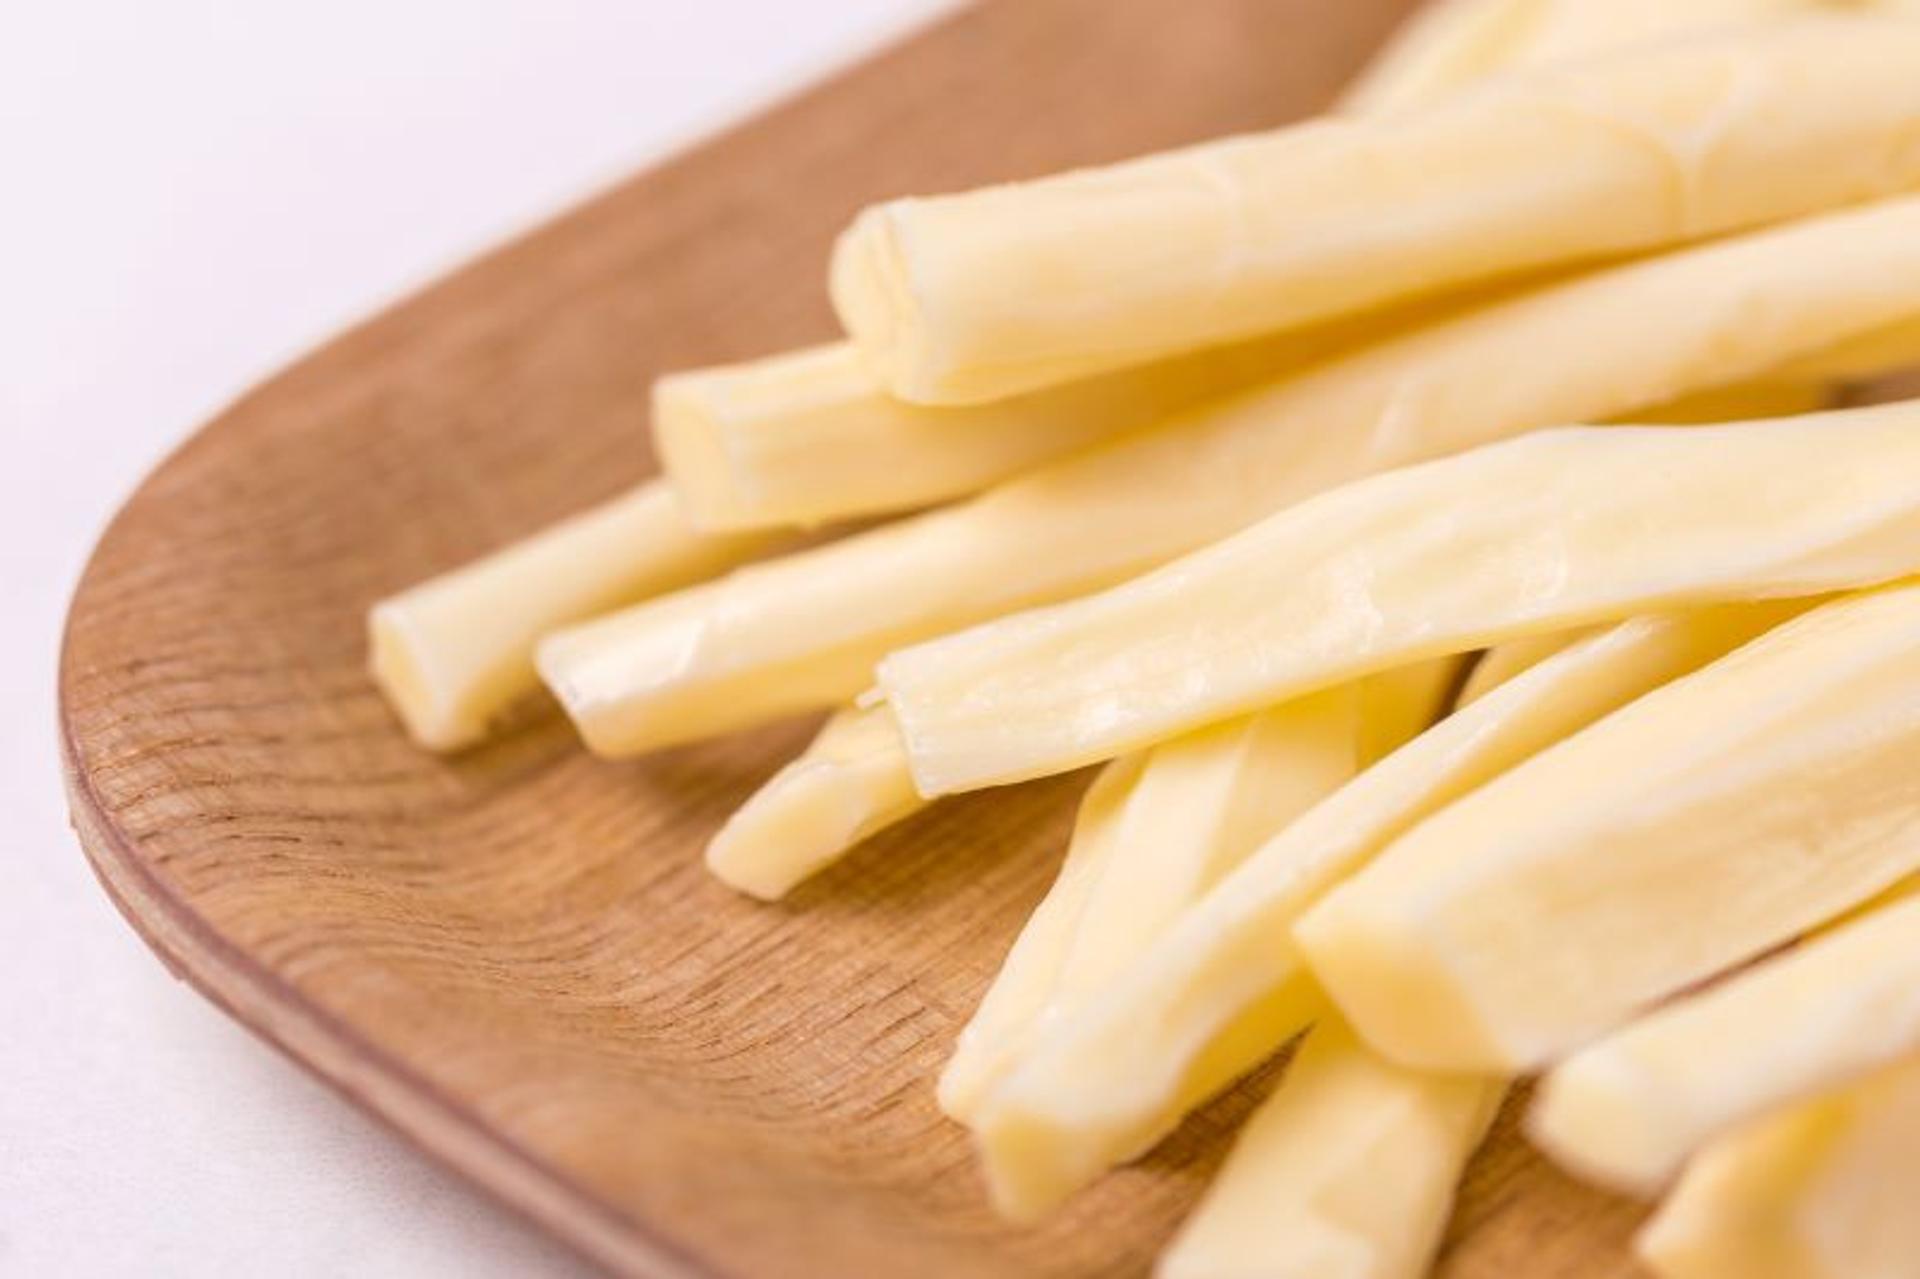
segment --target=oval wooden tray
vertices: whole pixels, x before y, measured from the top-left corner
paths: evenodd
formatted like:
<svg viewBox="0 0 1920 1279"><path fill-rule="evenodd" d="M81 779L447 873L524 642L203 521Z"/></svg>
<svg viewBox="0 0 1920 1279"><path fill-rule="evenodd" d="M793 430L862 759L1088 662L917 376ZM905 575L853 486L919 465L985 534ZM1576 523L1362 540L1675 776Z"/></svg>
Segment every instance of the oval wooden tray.
<svg viewBox="0 0 1920 1279"><path fill-rule="evenodd" d="M1390 0L1006 0L971 10L766 117L624 186L340 339L243 399L160 467L105 534L73 602L61 677L64 746L76 829L104 885L163 960L235 1016L414 1141L617 1272L664 1276L1099 1276L1143 1274L1263 1081L1221 1099L1141 1165L1114 1175L1041 1230L1007 1229L987 1211L963 1133L936 1114L929 1081L1014 931L1048 880L1079 780L940 805L776 908L740 900L705 876L698 849L726 812L804 739L797 725L612 767L583 756L555 723L452 762L413 751L363 674L362 613L372 600L620 489L650 468L642 433L648 382L660 370L777 350L831 333L821 282L829 238L865 200L1040 172L1297 117L1324 101L1408 5ZM1476 1164L1440 1273L1456 1276L1617 1276L1636 1211L1561 1180L1505 1131Z"/></svg>

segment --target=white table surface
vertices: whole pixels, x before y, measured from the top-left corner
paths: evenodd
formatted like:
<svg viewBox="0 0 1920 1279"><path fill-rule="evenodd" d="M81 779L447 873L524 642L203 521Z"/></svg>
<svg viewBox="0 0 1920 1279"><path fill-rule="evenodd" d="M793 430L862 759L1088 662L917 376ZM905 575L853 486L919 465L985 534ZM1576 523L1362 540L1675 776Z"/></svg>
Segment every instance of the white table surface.
<svg viewBox="0 0 1920 1279"><path fill-rule="evenodd" d="M515 1276L583 1274L585 1267L386 1134L166 975L94 885L66 825L53 733L55 652L66 599L96 532L144 470L211 411L307 345L520 227L946 7L945 0L255 0L0 0L0 672L0 1245L0 1276Z"/></svg>

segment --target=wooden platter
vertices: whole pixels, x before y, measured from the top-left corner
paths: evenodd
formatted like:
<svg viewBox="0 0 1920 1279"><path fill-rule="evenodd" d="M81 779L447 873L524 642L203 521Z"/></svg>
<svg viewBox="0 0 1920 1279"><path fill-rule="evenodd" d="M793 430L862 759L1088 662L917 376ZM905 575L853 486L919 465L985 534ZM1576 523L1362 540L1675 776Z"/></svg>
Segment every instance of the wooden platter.
<svg viewBox="0 0 1920 1279"><path fill-rule="evenodd" d="M105 534L72 604L61 678L63 742L76 828L101 880L133 924L176 973L395 1129L615 1271L648 1276L1122 1276L1143 1274L1267 1079L1220 1099L1147 1160L1110 1178L1042 1229L1014 1230L989 1214L963 1133L937 1115L929 1081L1027 909L1048 882L1081 778L945 804L875 843L780 907L745 902L706 877L698 850L727 811L805 739L798 724L616 766L585 758L554 722L450 762L411 749L364 674L362 615L370 601L628 485L650 470L643 431L647 384L661 370L772 351L831 334L821 277L829 238L868 199L1043 172L1295 118L1321 105L1409 6L1401 0L1001 0L971 9L760 119L617 189L344 336L242 399L157 469ZM1621 1275L1637 1210L1559 1178L1505 1128L1476 1163L1439 1273L1541 1279Z"/></svg>

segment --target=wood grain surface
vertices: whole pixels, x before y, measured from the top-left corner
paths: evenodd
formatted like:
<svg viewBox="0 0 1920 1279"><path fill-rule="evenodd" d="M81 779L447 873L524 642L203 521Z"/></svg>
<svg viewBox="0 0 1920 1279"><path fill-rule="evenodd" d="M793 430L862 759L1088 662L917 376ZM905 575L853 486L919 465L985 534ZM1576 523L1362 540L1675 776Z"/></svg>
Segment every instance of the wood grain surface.
<svg viewBox="0 0 1920 1279"><path fill-rule="evenodd" d="M1286 120L1318 108L1409 5L1386 0L1003 0L970 10L767 116L625 185L345 336L244 398L160 467L106 533L73 602L62 671L63 731L76 828L104 884L161 957L235 1015L415 1141L617 1272L664 1276L1140 1276L1269 1079L1223 1097L1141 1164L1112 1176L1041 1229L1012 1230L989 1214L964 1134L935 1111L931 1077L1058 857L1080 778L938 805L777 907L748 903L708 879L698 851L725 814L805 739L801 723L618 766L587 759L555 722L451 762L412 750L365 676L362 616L370 601L621 489L651 469L643 432L647 384L661 370L779 350L832 332L821 279L829 238L863 201L1042 172ZM1440 1273L1508 1279L1621 1275L1636 1210L1560 1179L1505 1130L1475 1164Z"/></svg>

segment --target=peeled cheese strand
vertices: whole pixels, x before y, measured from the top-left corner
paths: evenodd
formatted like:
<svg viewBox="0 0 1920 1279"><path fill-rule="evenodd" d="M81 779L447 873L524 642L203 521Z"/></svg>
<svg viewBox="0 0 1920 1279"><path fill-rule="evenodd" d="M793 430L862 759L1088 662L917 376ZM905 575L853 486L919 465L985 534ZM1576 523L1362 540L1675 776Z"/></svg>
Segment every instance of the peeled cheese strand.
<svg viewBox="0 0 1920 1279"><path fill-rule="evenodd" d="M1548 659L1474 704L1456 711L1349 782L1257 849L1104 986L1099 996L1037 1037L1014 1070L983 1099L972 1119L996 1205L1018 1220L1038 1217L1113 1164L1141 1153L1216 1089L1274 1052L1316 1017L1322 1000L1288 938L1290 926L1311 905L1416 822L1632 699L1713 659L1792 614L1800 605L1783 602L1628 621Z"/></svg>
<svg viewBox="0 0 1920 1279"><path fill-rule="evenodd" d="M1920 199L1906 198L1608 269L1471 309L1300 371L1264 389L1198 408L1162 426L1071 457L962 503L773 561L560 634L541 647L541 671L593 749L614 757L727 731L788 713L843 705L870 687L875 662L891 649L1028 606L1066 598L1121 581L1352 478L1554 423L1605 419L1695 390L1738 380L1920 312Z"/></svg>
<svg viewBox="0 0 1920 1279"><path fill-rule="evenodd" d="M473 745L541 687L533 659L536 642L547 632L726 571L777 544L775 534L713 534L698 532L687 523L667 485L653 480L620 497L565 520L522 541L375 604L368 617L370 663L373 676L417 743L431 750L450 751Z"/></svg>
<svg viewBox="0 0 1920 1279"><path fill-rule="evenodd" d="M1639 1255L1660 1279L1913 1279L1920 1248L1920 1058L1912 1058L1833 1093L1806 1100L1744 1126L1703 1151L1635 1243Z"/></svg>
<svg viewBox="0 0 1920 1279"><path fill-rule="evenodd" d="M1908 895L1731 977L1720 985L1657 1010L1564 1060L1547 1075L1530 1115L1530 1137L1565 1166L1587 1179L1628 1193L1652 1194L1677 1172L1691 1154L1721 1132L1797 1098L1833 1087L1906 1055L1920 1053L1920 897Z"/></svg>
<svg viewBox="0 0 1920 1279"><path fill-rule="evenodd" d="M1092 997L1193 903L1273 834L1367 766L1434 721L1456 675L1454 662L1433 662L1336 689L1210 728L1109 765L1086 795L1061 874L1023 931L960 1039L940 1080L942 1109L965 1122L992 1084L1016 1063L1029 1042Z"/></svg>
<svg viewBox="0 0 1920 1279"><path fill-rule="evenodd" d="M1904 584L1832 601L1770 632L1727 657L1646 696L1507 773L1409 832L1297 922L1294 938L1329 996L1373 1047L1403 1064L1432 1069L1521 1072L1555 1061L1683 989L1743 963L1860 903L1920 867L1920 789L1911 766L1920 736L1920 585Z"/></svg>
<svg viewBox="0 0 1920 1279"><path fill-rule="evenodd" d="M1555 70L1507 77L1404 117L1318 120L1267 134L1230 138L1121 164L948 196L893 201L864 211L843 235L833 258L830 291L845 328L896 396L920 403L984 402L1185 350L1320 321L1499 275L1662 247L1903 191L1920 182L1920 151L1907 144L1920 120L1920 22L1828 15L1626 51Z"/></svg>
<svg viewBox="0 0 1920 1279"><path fill-rule="evenodd" d="M1422 1279L1439 1246L1464 1166L1484 1136L1505 1091L1504 1081L1483 1077L1419 1073L1395 1066L1372 1054L1334 1014L1327 1013L1310 1032L1274 1093L1248 1119L1216 1179L1155 1268L1155 1279L1320 1279Z"/></svg>
<svg viewBox="0 0 1920 1279"><path fill-rule="evenodd" d="M901 726L919 790L932 796L1070 770L1239 713L1389 666L1626 615L1747 598L1816 594L1920 573L1920 402L1712 427L1559 428L1360 481L1282 512L1234 537L1106 593L1012 617L889 655L878 681Z"/></svg>

